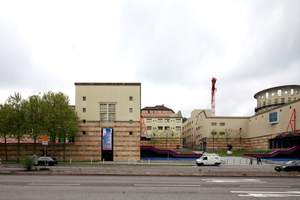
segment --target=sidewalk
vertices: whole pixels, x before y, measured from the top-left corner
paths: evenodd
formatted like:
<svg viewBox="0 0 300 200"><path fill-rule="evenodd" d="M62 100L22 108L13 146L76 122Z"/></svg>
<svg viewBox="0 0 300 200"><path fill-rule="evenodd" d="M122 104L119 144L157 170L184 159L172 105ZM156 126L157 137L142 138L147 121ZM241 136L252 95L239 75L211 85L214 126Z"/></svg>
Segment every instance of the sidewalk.
<svg viewBox="0 0 300 200"><path fill-rule="evenodd" d="M237 166L239 170L234 170L234 165L227 164L230 171L222 171L222 168L216 167L212 168L208 166L205 168L198 167L192 171L185 168L191 169L189 166L181 167L182 163L172 163L175 169L171 169L164 167L170 165L167 163L154 163L163 165L162 167L158 166L151 170L146 167L146 163L144 162L145 168L142 166L138 168L131 167L127 167L127 162L113 162L106 162L105 166L100 163L94 166L98 169L91 169L78 165L69 165L74 167L73 169L65 168L67 169L59 168L61 169L53 168L48 171L35 170L33 171L26 171L22 167L11 169L9 165L3 166L5 165L0 165L0 176L3 175L71 175L78 176L76 175L95 176L154 176L195 177L287 177L300 178L300 172L287 172L265 171L247 171L248 169L244 163L244 168L240 164ZM124 164L119 167L109 167L109 165L117 165L119 164ZM191 167L195 166L196 167L194 161ZM38 166L37 169L44 167L42 166ZM258 168L259 165L252 166ZM264 163L265 166L270 165Z"/></svg>

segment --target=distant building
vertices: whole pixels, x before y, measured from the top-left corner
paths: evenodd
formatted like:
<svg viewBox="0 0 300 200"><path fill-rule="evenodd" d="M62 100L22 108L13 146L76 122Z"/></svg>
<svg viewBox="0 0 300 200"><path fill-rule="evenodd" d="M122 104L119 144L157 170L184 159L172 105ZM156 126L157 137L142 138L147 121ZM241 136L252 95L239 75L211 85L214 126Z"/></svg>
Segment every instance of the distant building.
<svg viewBox="0 0 300 200"><path fill-rule="evenodd" d="M142 115L148 135L155 136L166 136L166 134L169 134L169 137L174 136L176 135L181 136L182 123L182 117L181 112L175 113L172 109L168 108L163 105L156 105L158 106L150 107L146 107L141 110Z"/></svg>
<svg viewBox="0 0 300 200"><path fill-rule="evenodd" d="M188 147L204 150L226 150L228 142L233 145L233 150L255 150L278 149L291 147L296 145L300 145L300 129L296 127L296 124L300 124L300 118L296 116L297 110L300 111L300 98L299 93L300 89L300 85L287 85L263 90L255 94L254 97L257 101L257 106L255 109L255 115L250 117L235 117L211 116L211 110L205 110L197 109L192 111L190 117L183 125L182 133Z"/></svg>

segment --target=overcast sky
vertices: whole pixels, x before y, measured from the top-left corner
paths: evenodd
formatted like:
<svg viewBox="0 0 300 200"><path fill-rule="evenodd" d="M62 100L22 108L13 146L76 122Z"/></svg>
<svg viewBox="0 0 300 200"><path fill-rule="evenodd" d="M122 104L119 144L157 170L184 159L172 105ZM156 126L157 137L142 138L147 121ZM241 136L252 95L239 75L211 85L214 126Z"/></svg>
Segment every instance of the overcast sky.
<svg viewBox="0 0 300 200"><path fill-rule="evenodd" d="M0 0L0 103L4 103L8 96L18 92L25 98L31 95L51 91L56 92L61 91L69 96L71 105L75 105L75 82L142 82L142 107L159 105L163 104L177 112L181 110L184 117L189 117L192 109L211 109L211 77L217 77L216 108L216 116L253 116L256 102L253 96L256 92L275 86L295 84L299 85L300 65L300 0L276 0L242 1L172 0L166 1L162 0L86 1L14 1Z"/></svg>

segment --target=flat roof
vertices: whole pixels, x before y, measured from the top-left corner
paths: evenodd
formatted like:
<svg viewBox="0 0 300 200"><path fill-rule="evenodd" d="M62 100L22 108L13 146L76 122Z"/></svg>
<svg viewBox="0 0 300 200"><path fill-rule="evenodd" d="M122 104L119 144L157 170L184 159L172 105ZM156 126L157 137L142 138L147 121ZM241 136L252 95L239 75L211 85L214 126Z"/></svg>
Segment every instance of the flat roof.
<svg viewBox="0 0 300 200"><path fill-rule="evenodd" d="M112 83L96 82L82 82L80 83L78 82L73 84L77 85L90 86L95 85L95 86L99 85L112 86L141 86L141 83Z"/></svg>

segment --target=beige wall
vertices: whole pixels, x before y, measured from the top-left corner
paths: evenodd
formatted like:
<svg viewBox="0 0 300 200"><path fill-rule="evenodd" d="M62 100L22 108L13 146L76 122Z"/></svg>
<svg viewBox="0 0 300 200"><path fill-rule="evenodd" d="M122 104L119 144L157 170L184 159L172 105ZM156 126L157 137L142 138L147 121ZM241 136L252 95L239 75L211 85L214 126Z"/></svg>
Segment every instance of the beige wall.
<svg viewBox="0 0 300 200"><path fill-rule="evenodd" d="M140 83L109 84L103 83L93 83L89 84L79 83L75 83L76 87L76 100L75 98L76 104L75 109L80 119L84 119L88 121L95 121L100 120L100 103L116 103L116 121L126 121L131 120L136 121L140 121L141 99L141 87ZM129 108L133 108L133 112L129 112ZM132 97L133 99L131 102L128 97ZM86 112L83 112L83 108L86 108ZM85 102L83 99L84 95L86 98Z"/></svg>
<svg viewBox="0 0 300 200"><path fill-rule="evenodd" d="M191 116L183 125L183 135L186 139L187 147L200 148L201 141L198 140L206 138L208 143L211 143L213 138L211 132L217 132L213 139L218 139L223 142L216 142L215 145L224 145L224 139L226 136L220 134L226 130L232 130L228 138L234 139L239 137L238 133L241 127L242 133L242 138L247 139L243 141L243 146L248 149L268 149L268 140L274 138L278 134L285 133L294 109L296 110L296 116L300 109L300 100L296 100L292 102L272 109L267 112L260 113L251 117L211 117L209 110L196 110L192 111ZM274 124L268 124L268 118L269 112L279 111L279 122ZM296 120L296 124L300 124L300 119L299 116ZM300 131L296 126L296 132L299 133ZM212 144L208 144L207 147L211 148ZM222 149L222 147L215 146L215 149L218 148ZM290 125L288 131L292 130ZM215 126L211 124L215 122ZM224 123L224 125L220 123Z"/></svg>
<svg viewBox="0 0 300 200"><path fill-rule="evenodd" d="M195 148L200 148L201 141L200 140L204 138L219 138L221 139L226 137L223 133L227 132L230 138L238 138L237 132L241 129L242 133L242 137L245 138L248 136L248 117L211 117L211 110L195 110L191 112L191 116L183 125L183 135L186 139L187 146ZM216 132L216 135L212 136L212 132Z"/></svg>
<svg viewBox="0 0 300 200"><path fill-rule="evenodd" d="M297 116L297 111L300 112L300 100L298 100L282 106L278 107L263 113L258 114L249 118L249 137L258 137L266 135L270 135L275 134L282 133L286 132L293 110L296 109L296 114ZM268 113L271 112L279 110L279 122L275 124L268 124ZM300 117L296 118L296 125L300 123ZM289 128L289 131L291 131L291 128Z"/></svg>

